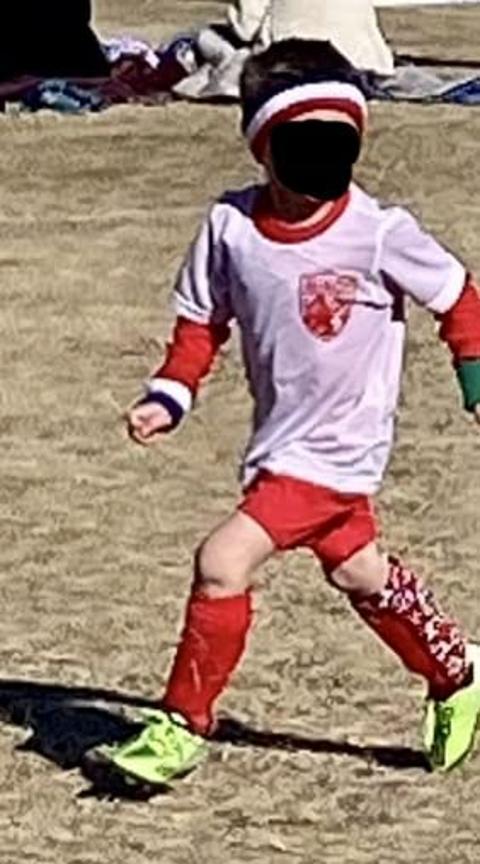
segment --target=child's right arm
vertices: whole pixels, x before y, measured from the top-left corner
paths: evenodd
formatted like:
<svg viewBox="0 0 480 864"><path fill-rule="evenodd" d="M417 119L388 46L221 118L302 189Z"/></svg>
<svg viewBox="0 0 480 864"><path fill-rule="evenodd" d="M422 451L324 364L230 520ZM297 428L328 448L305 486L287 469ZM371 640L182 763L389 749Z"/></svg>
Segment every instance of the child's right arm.
<svg viewBox="0 0 480 864"><path fill-rule="evenodd" d="M177 317L172 336L167 348L164 362L151 376L147 384L146 393L127 413L126 417L129 433L134 440L142 444L152 443L162 434L175 428L191 408L201 382L210 370L220 347L228 340L230 333L229 321L232 317L228 301L228 294L223 280L219 249L215 244L213 222L211 218L204 222L179 273L174 293Z"/></svg>
<svg viewBox="0 0 480 864"><path fill-rule="evenodd" d="M147 394L131 408L127 415L127 420L130 436L140 444L153 443L160 435L175 428L191 408L202 379L208 374L219 349L229 336L229 329L227 325L200 324L178 316L172 339L168 345L165 360L161 367L154 372L147 385Z"/></svg>

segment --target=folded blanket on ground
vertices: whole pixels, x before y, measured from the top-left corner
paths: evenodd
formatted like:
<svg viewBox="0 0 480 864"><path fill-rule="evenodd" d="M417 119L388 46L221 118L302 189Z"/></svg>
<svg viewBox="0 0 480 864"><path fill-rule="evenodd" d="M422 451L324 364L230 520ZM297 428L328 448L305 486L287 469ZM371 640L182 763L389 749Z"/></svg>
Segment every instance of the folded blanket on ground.
<svg viewBox="0 0 480 864"><path fill-rule="evenodd" d="M155 49L147 43L127 37L106 40L101 44L108 62L108 75L98 77L70 76L66 79L50 78L28 75L0 82L0 107L10 103L18 103L28 110L39 110L43 108L65 112L75 113L106 108L112 105L133 102L152 104L162 103L169 98L172 87L182 78L190 74L197 68L196 39L190 36L180 35L162 48Z"/></svg>
<svg viewBox="0 0 480 864"><path fill-rule="evenodd" d="M411 57L408 62L397 56L394 73L390 76L380 76L367 70L364 74L364 84L369 99L430 102L439 101L473 105L480 104L480 60L467 62L463 68L458 61L450 67L447 60L444 64L436 58L429 63L424 57L417 65ZM239 97L239 80L243 65L251 50L248 46L234 47L219 28L209 27L200 31L197 37L197 46L203 61L195 72L179 81L171 90L176 97L197 101L236 101Z"/></svg>

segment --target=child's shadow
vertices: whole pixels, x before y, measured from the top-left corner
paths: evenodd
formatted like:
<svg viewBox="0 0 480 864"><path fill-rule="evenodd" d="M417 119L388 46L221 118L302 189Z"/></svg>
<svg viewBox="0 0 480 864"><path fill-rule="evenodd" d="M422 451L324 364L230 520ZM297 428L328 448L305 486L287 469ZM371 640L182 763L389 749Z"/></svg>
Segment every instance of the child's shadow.
<svg viewBox="0 0 480 864"><path fill-rule="evenodd" d="M15 749L19 751L34 751L65 770L80 768L91 781L93 779L85 770L85 754L98 745L127 740L140 726L126 717L125 708L139 709L157 707L153 701L110 690L61 686L28 681L0 680L0 720L29 730L28 738ZM403 747L364 746L338 741L256 730L229 718L222 718L214 739L219 743L229 743L235 746L335 754L394 769L428 769L426 761L421 752ZM99 797L146 798L152 795L122 784L117 776L108 780L105 785L93 781L92 788L81 794Z"/></svg>
<svg viewBox="0 0 480 864"><path fill-rule="evenodd" d="M399 770L419 769L425 771L430 771L429 763L422 752L405 746L359 745L344 741L339 741L323 738L308 738L295 734L256 730L232 718L223 718L214 737L218 742L227 742L237 746L298 752L305 752L346 756L377 766Z"/></svg>
<svg viewBox="0 0 480 864"><path fill-rule="evenodd" d="M126 716L125 708L139 709L156 707L155 702L115 691L100 689L60 686L29 681L0 679L0 721L28 729L28 736L15 749L21 752L35 752L67 771L78 768L84 769L85 754L100 745L126 741L140 728L139 724ZM80 793L83 798L90 795L100 798L147 798L152 796L121 782L121 778L112 776L107 783L92 783L92 789Z"/></svg>

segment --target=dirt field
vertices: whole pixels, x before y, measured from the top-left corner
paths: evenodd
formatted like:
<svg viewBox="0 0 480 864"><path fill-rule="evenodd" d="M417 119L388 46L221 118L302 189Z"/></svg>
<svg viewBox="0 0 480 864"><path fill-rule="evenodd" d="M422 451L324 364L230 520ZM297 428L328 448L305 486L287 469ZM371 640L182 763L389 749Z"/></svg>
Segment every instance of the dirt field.
<svg viewBox="0 0 480 864"><path fill-rule="evenodd" d="M417 747L422 690L353 618L343 601L326 586L308 555L289 556L266 567L250 651L221 707L239 721L238 740L215 745L211 762L169 794L146 803L99 800L76 766L86 747L126 729L115 707L155 697L161 690L176 641L194 544L236 502L236 461L244 440L250 410L236 353L227 358L187 426L154 452L140 451L125 441L119 414L134 396L170 326L168 294L172 278L203 210L222 188L247 182L256 173L239 137L236 109L173 105L155 109L118 109L93 118L7 117L0 120L2 205L0 215L1 328L0 507L2 526L0 589L2 612L0 715L0 864L244 864L460 864L479 861L480 756L445 780L426 774ZM478 580L480 490L479 435L463 415L449 363L427 315L413 315L397 453L380 503L388 545L419 566L473 634L480 636ZM374 192L407 205L480 272L478 150L480 114L476 109L384 106L374 108L370 144L359 175ZM384 14L387 33L402 52L478 58L479 10ZM221 16L223 4L173 0L98 0L97 25L105 33L134 32L154 38Z"/></svg>

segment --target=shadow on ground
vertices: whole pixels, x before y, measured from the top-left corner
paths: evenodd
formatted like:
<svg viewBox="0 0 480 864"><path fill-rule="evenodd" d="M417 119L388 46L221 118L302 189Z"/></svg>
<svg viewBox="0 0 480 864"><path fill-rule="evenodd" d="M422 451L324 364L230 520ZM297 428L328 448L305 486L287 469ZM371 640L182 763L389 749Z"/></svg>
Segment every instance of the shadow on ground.
<svg viewBox="0 0 480 864"><path fill-rule="evenodd" d="M91 770L86 754L98 745L124 741L140 728L138 723L127 716L126 709L154 708L157 704L150 700L111 690L60 686L28 681L0 680L0 720L29 730L28 738L15 749L21 752L35 752L65 770L80 768L92 784L92 788L82 793L82 797L90 795L102 798L148 798L155 794L169 791L164 788L139 788L125 783L117 776ZM405 747L363 746L341 741L256 730L231 718L221 718L214 741L241 747L265 748L345 756L392 769L428 769L426 761L421 752Z"/></svg>
<svg viewBox="0 0 480 864"><path fill-rule="evenodd" d="M429 770L428 762L422 752L414 749L402 746L385 746L375 745L369 746L352 744L347 741L338 741L322 738L311 738L300 736L294 734L255 730L231 718L223 718L220 723L214 739L220 742L227 742L236 746L273 749L292 751L340 755L358 759L378 766L401 770L410 770L414 769Z"/></svg>
<svg viewBox="0 0 480 864"><path fill-rule="evenodd" d="M15 748L20 752L34 752L54 763L66 771L79 768L92 783L91 789L81 792L82 797L94 796L100 798L147 798L152 796L151 790L135 788L123 781L121 777L90 770L91 766L87 765L86 754L99 745L125 741L141 728L138 723L128 717L125 709L139 709L156 707L154 702L127 694L105 689L67 687L22 680L0 680L0 721L27 729L29 734L25 740ZM157 789L156 794L165 790Z"/></svg>

